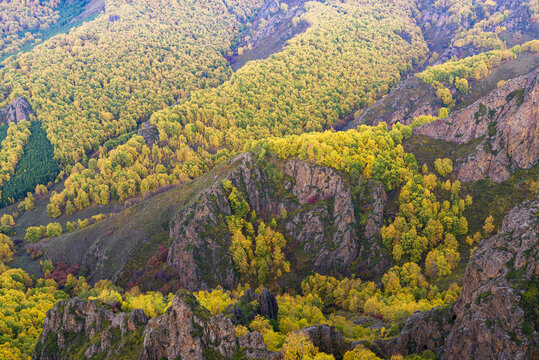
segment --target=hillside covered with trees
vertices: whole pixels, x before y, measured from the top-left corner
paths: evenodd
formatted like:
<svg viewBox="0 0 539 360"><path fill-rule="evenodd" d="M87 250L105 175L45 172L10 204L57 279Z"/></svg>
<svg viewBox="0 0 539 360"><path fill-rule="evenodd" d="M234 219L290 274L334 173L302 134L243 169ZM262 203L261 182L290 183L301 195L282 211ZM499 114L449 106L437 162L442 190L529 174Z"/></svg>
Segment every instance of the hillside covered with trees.
<svg viewBox="0 0 539 360"><path fill-rule="evenodd" d="M537 355L539 327L537 322L536 225L530 219L539 199L537 112L539 97L539 1L497 0L282 0L0 0L0 303L0 360L67 359L179 358L187 348L195 359L372 360L449 359L458 352L465 359Z"/></svg>

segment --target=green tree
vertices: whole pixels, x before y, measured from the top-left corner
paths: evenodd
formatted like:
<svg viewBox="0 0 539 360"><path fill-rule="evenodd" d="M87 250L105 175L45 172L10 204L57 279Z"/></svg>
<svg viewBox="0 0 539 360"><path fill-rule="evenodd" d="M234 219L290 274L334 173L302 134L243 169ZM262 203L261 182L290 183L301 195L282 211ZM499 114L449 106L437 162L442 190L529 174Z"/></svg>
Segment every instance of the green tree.
<svg viewBox="0 0 539 360"><path fill-rule="evenodd" d="M439 174L443 177L447 176L453 172L453 164L451 159L445 158L443 159L436 159L434 163L435 168L438 173Z"/></svg>
<svg viewBox="0 0 539 360"><path fill-rule="evenodd" d="M485 236L492 234L495 228L494 223L494 219L492 215L489 215L485 220L485 224L484 222L483 228Z"/></svg>
<svg viewBox="0 0 539 360"><path fill-rule="evenodd" d="M62 228L61 224L56 222L57 223L49 223L46 227L46 236L49 237L56 237L62 234Z"/></svg>
<svg viewBox="0 0 539 360"><path fill-rule="evenodd" d="M46 228L43 224L42 226L28 227L26 230L25 239L30 242L36 242L46 236Z"/></svg>

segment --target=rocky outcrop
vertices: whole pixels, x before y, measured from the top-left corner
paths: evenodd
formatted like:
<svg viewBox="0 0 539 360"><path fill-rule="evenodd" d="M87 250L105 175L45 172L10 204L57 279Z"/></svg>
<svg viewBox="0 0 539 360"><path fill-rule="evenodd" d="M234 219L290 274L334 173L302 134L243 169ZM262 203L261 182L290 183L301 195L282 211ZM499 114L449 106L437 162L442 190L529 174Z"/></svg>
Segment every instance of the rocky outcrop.
<svg viewBox="0 0 539 360"><path fill-rule="evenodd" d="M139 130L137 134L143 137L145 141L150 149L153 145L158 139L158 131L156 126L152 124L148 121L146 121Z"/></svg>
<svg viewBox="0 0 539 360"><path fill-rule="evenodd" d="M240 302L245 303L251 303L254 301L256 301L258 305L257 313L260 315L269 319L277 320L277 317L279 308L277 300L274 294L273 294L265 287L260 294L256 293L251 289L247 289L242 297L241 296Z"/></svg>
<svg viewBox="0 0 539 360"><path fill-rule="evenodd" d="M370 181L365 183L363 189L365 189L363 196L359 201L363 207L359 210L364 210L365 218L365 225L362 232L357 263L357 274L363 279L372 279L374 274L379 273L383 273L392 266L392 259L386 255L386 252L379 240L380 230L384 223L384 211L387 205L387 195L383 186L379 183Z"/></svg>
<svg viewBox="0 0 539 360"><path fill-rule="evenodd" d="M171 223L170 236L173 240L168 258L168 264L178 272L182 285L190 289L209 288L217 286L234 287L238 280L229 251L229 235L225 220L232 212L227 196L220 181L227 179L244 195L250 206L259 216L266 217L272 216L281 218L284 225L284 235L289 238L291 246L287 249L290 261L296 261L295 250L307 255L302 269L321 273L342 272L349 270L360 251L359 240L361 236L373 236L381 226L385 199L383 188L374 183L365 184L369 193L375 194L367 216L367 228L358 230L358 221L350 188L342 176L332 169L297 160L290 160L278 165L259 162L250 154L243 154L231 160L230 165L233 169L223 176L213 178L208 186L183 210L174 217Z"/></svg>
<svg viewBox="0 0 539 360"><path fill-rule="evenodd" d="M200 306L194 296L182 290L174 298L171 305L163 316L148 320L141 310L135 310L129 313L114 313L96 301L83 301L77 298L57 303L47 314L43 326L43 331L35 350L34 359L52 360L73 358L77 354L82 358L116 359L121 354L123 358L146 360L177 359L209 360L217 358L230 359L241 355L248 359L280 359L280 354L268 352L261 334L249 333L241 337L236 337L232 322L221 315L212 317L208 311Z"/></svg>
<svg viewBox="0 0 539 360"><path fill-rule="evenodd" d="M423 1L420 7L420 16L418 24L421 28L425 39L431 52L437 52L438 56L436 63L443 63L449 60L454 56L461 58L471 56L492 49L470 44L458 47L452 41L459 31L471 29L484 19L486 15L509 10L509 15L500 22L492 22L481 27L484 32L495 32L497 25L505 30L498 35L510 47L523 42L523 39L534 39L539 29L539 25L531 21L531 12L526 2L515 0L497 0L487 13L481 7L474 7L473 13L457 22L452 18L451 3L441 3L432 1Z"/></svg>
<svg viewBox="0 0 539 360"><path fill-rule="evenodd" d="M286 42L307 29L310 25L305 21L293 22L294 18L299 19L305 12L304 6L306 2L305 0L287 0L283 1L271 0L267 0L264 4L257 12L253 19L248 21L249 26L244 30L241 42L237 45L238 49L241 47L242 51L231 57L230 62L232 68L235 72L244 65L248 61L267 58L272 54L280 51L285 46ZM242 23L246 21L243 17L236 14ZM287 11L283 10L282 6L288 6Z"/></svg>
<svg viewBox="0 0 539 360"><path fill-rule="evenodd" d="M511 172L519 168L529 169L539 160L539 69L527 75L513 80L466 108L452 114L447 118L423 125L415 129L415 133L435 138L462 144L483 136L483 140L468 157L457 162L455 172L458 178L465 181L474 181L487 177L496 182L501 182L509 178Z"/></svg>
<svg viewBox="0 0 539 360"><path fill-rule="evenodd" d="M181 285L189 289L210 288L218 285L230 288L234 287L238 281L229 250L229 242L216 238L216 230L221 230L220 237L228 238L228 230L225 223L226 216L232 215L232 210L226 194L221 184L222 179L215 178L209 187L205 188L191 204L173 218L170 225L170 236L173 241L170 248L167 261L172 268L176 270L180 278ZM246 154L232 160L234 170L225 175L227 179L234 180L234 186L240 185L238 181L246 181L245 188L251 195L249 203L258 213L262 204L267 204L270 208L273 201L269 198L267 189L256 187L256 183L262 184L263 175L258 167L251 167L255 160Z"/></svg>
<svg viewBox="0 0 539 360"><path fill-rule="evenodd" d="M231 358L240 352L240 344L247 357L251 350L257 353L266 352L266 347L260 334L250 334L239 339L235 336L235 332L232 322L221 315L212 318L208 311L200 306L192 295L185 292L181 292L175 296L170 307L163 316L150 320L144 331L144 349L139 359L143 360L178 359L190 359L197 360L212 359L219 355L226 358Z"/></svg>
<svg viewBox="0 0 539 360"><path fill-rule="evenodd" d="M508 213L498 234L481 242L475 251L465 272L461 294L449 313L454 322L452 329L445 341L444 359L511 359L520 360L533 358L538 355L539 335L537 325L537 295L529 292L531 284L537 286L539 267L537 260L539 253L538 241L539 225L537 215L539 211L539 201L530 201L520 205Z"/></svg>
<svg viewBox="0 0 539 360"><path fill-rule="evenodd" d="M138 341L130 342L141 336L143 327L147 324L148 319L141 310L135 310L129 313L114 314L111 310L106 309L99 301L84 301L79 298L75 298L70 300L58 302L48 311L43 323L43 331L36 346L33 358L45 360L66 359L70 353L82 353L87 359L98 354L103 354L105 359L114 359L114 355L122 352L135 353L142 350Z"/></svg>
<svg viewBox="0 0 539 360"><path fill-rule="evenodd" d="M334 355L338 359L342 359L345 353L352 350L356 344L346 341L342 333L334 328L333 326L325 325L313 325L301 330L301 332L308 336L314 345L316 347L322 352Z"/></svg>
<svg viewBox="0 0 539 360"><path fill-rule="evenodd" d="M70 24L79 21L84 20L93 16L95 16L102 12L104 12L106 8L106 0L90 0L85 4L83 12L70 20ZM70 1L76 1L74 0L67 0Z"/></svg>
<svg viewBox="0 0 539 360"><path fill-rule="evenodd" d="M237 304L232 305L227 309L226 314L232 321L236 325L241 325L248 326L254 319L258 315L259 315L272 320L277 320L277 317L279 308L277 300L274 294L270 292L267 288L264 288L261 293L256 293L251 289L247 289Z"/></svg>
<svg viewBox="0 0 539 360"><path fill-rule="evenodd" d="M395 354L399 354L404 355L408 354L421 353L426 350L430 350L437 354L443 353L444 349L444 340L451 329L452 323L448 313L448 309L445 307L441 308L434 308L427 312L423 312L417 311L408 318L398 338L391 341L377 340L374 341L375 350L383 356L389 357Z"/></svg>
<svg viewBox="0 0 539 360"><path fill-rule="evenodd" d="M383 187L378 183L350 179L334 170L299 160L277 161L261 160L248 152L232 159L193 181L143 199L139 203L87 228L33 244L55 263L61 261L86 267L93 279L121 279L126 287L132 279L140 276L140 265L157 253L159 244L170 241L166 260L175 282L188 289L202 289L220 286L234 288L238 281L229 250L231 237L225 219L233 212L221 182L227 178L238 190L256 213L267 224L276 219L278 231L282 233L287 241L285 255L292 266L292 271L283 277L283 282L301 282L296 276L300 273L316 271L320 273L357 274L366 268L376 271L374 267L385 262L377 260L386 253L378 251L380 240L376 238L382 223L386 195ZM355 261L359 256L363 260L359 263Z"/></svg>
<svg viewBox="0 0 539 360"><path fill-rule="evenodd" d="M536 260L539 253L538 241L539 224L536 216L539 211L539 201L528 201L516 207L508 213L498 234L480 242L466 269L461 292L455 304L449 309L434 309L426 313L416 312L407 321L399 337L391 342L376 342L384 355L416 353L427 349L442 355L442 359L472 359L476 360L499 359L532 359L538 356L539 335L537 325L537 284L539 273L539 266Z"/></svg>
<svg viewBox="0 0 539 360"><path fill-rule="evenodd" d="M354 229L356 219L350 190L341 177L332 169L317 166L297 160L290 160L285 165L284 172L294 180L291 186L292 193L299 203L300 207L305 207L304 211L296 213L286 225L286 229L291 236L302 244L304 252L315 254L313 270L322 273L326 273L333 269L345 270L357 256L359 248ZM327 204L317 205L319 200L330 201L334 202L332 208L328 208ZM297 209L297 207L286 209L290 212ZM311 207L307 205L316 205Z"/></svg>
<svg viewBox="0 0 539 360"><path fill-rule="evenodd" d="M514 0L498 0L489 11L485 13L478 5L467 18L455 21L451 2L442 3L428 0L418 4L417 24L422 30L424 39L429 47L431 58L415 68L411 72L420 72L427 66L445 63L454 58L460 59L479 54L492 49L471 43L463 46L456 46L453 40L459 32L471 29L487 15L497 12L509 14L500 22L492 22L482 25L483 30L489 32L497 32L499 37L509 48L536 38L539 31L539 23L531 21L531 13L525 2ZM438 111L444 104L435 96L437 90L413 76L402 80L399 85L372 105L366 108L345 126L336 126L337 129L354 128L362 124L373 125L384 122L390 125L398 123L409 125L415 117L423 115L438 115ZM491 75L478 81L470 81L470 94L460 95L454 87L450 87L457 102L457 107L470 105L468 100L494 90L498 82L524 75L537 67L537 56L520 54L518 59L503 62L496 68L491 70ZM505 29L500 33L499 28Z"/></svg>
<svg viewBox="0 0 539 360"><path fill-rule="evenodd" d="M30 104L28 102L26 98L21 97L14 99L12 103L6 106L0 110L0 124L18 123L25 120L29 120L31 115L35 115Z"/></svg>
<svg viewBox="0 0 539 360"><path fill-rule="evenodd" d="M350 127L357 127L362 124L373 125L375 126L382 122L392 125L398 122L407 125L411 124L414 117L425 115L438 115L438 109L443 106L440 100L436 96L431 87L416 77L411 77L404 80L393 90L387 95L382 98L355 117Z"/></svg>

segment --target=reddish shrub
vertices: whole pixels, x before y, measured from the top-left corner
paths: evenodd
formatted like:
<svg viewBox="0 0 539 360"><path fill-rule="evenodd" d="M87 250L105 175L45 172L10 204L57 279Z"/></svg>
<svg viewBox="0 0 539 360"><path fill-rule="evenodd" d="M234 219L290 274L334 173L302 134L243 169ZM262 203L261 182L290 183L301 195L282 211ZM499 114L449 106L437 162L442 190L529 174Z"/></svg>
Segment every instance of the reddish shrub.
<svg viewBox="0 0 539 360"><path fill-rule="evenodd" d="M40 258L43 254L42 251L38 250L34 248L28 248L27 251L27 255L33 260Z"/></svg>
<svg viewBox="0 0 539 360"><path fill-rule="evenodd" d="M167 248L163 246L159 246L158 252L159 254L159 258L162 263L166 262L168 255L168 250Z"/></svg>
<svg viewBox="0 0 539 360"><path fill-rule="evenodd" d="M60 286L64 286L68 275L71 274L75 276L79 274L80 270L80 265L69 265L63 262L59 262L51 272L46 278L55 280Z"/></svg>
<svg viewBox="0 0 539 360"><path fill-rule="evenodd" d="M155 256L153 256L149 258L147 263L147 267L151 268L155 268L159 266L160 262L158 258Z"/></svg>

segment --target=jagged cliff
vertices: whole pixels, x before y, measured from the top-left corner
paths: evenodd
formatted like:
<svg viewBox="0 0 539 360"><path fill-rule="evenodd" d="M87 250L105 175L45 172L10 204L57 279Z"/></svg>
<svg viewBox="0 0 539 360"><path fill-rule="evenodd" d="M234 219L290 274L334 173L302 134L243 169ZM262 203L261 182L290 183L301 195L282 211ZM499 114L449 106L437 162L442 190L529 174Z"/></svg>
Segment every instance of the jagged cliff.
<svg viewBox="0 0 539 360"><path fill-rule="evenodd" d="M428 349L442 356L444 360L457 359L483 360L500 359L513 359L517 360L534 359L539 355L539 331L537 315L537 286L539 271L537 260L539 253L538 241L539 223L537 217L539 210L539 200L526 202L516 207L508 213L498 234L480 242L465 271L462 290L455 304L449 309L436 308L428 312L416 312L407 321L399 337L391 342L377 341L381 353L387 356L396 353L404 354L418 352Z"/></svg>
<svg viewBox="0 0 539 360"><path fill-rule="evenodd" d="M409 77L401 81L399 85L373 104L360 112L344 128L353 128L363 124L376 125L383 121L389 125L398 123L410 125L414 117L425 115L438 116L438 110L444 105L436 95L436 89L412 75L424 70L427 66L441 64L456 58L461 59L493 49L482 47L480 42L467 44L463 46L456 46L454 40L456 35L467 29L471 29L483 20L488 13L482 10L478 4L474 5L473 11L459 21L455 21L453 12L449 10L455 3L427 0L418 5L418 11L415 15L429 49L431 58L417 65L410 73ZM506 12L507 16L500 22L491 22L482 26L483 31L492 32L499 26L498 36L508 48L536 38L539 31L539 24L531 20L532 13L525 2L517 0L499 0L492 4L491 13ZM466 94L461 94L451 86L452 95L456 101L456 109L462 109L481 97L485 96L495 90L499 81L506 81L526 74L539 67L539 53L520 54L518 58L505 61L492 69L487 77L479 80L469 79L470 91Z"/></svg>
<svg viewBox="0 0 539 360"><path fill-rule="evenodd" d="M247 152L233 159L234 168L225 177L244 194L251 208L265 217L287 215L282 221L285 233L290 239L288 250L290 260L297 262L297 253L305 254L303 268L294 267L296 275L307 269L321 273L347 272L360 253L360 237L372 239L382 224L385 193L380 185L367 183L370 199L360 199L366 205L372 205L367 213L365 226L358 229L359 215L355 213L354 203L350 185L334 170L297 160L290 160L280 164L281 170L272 164L263 164ZM181 285L191 289L221 286L233 287L238 281L232 262L225 219L233 211L220 181L214 182L196 197L191 204L172 218L170 229L171 246L167 263L179 273ZM377 241L371 241L372 246L363 246L363 252L370 253L377 245ZM375 267L374 263L362 265Z"/></svg>
<svg viewBox="0 0 539 360"><path fill-rule="evenodd" d="M332 169L297 160L260 160L248 152L234 158L194 181L141 201L140 203L87 228L33 245L54 262L62 261L81 265L87 268L90 275L97 279L104 278L116 279L123 273L127 279L134 279L134 273L141 270L134 265L135 261L146 261L160 244L165 244L169 249L166 261L178 278L180 285L189 289L209 288L217 286L234 287L238 280L229 251L231 237L225 219L231 214L231 206L221 182L228 179L243 195L250 206L260 218L268 222L273 218L277 219L278 229L288 239L284 254L292 264L292 272L282 280L295 287L305 275L316 271L322 273L359 273L363 271L383 271L391 265L390 260L381 250L381 242L376 237L382 224L387 195L379 183L351 179ZM116 250L120 247L124 250L120 253Z"/></svg>
<svg viewBox="0 0 539 360"><path fill-rule="evenodd" d="M237 338L234 328L234 311L228 311L226 315L211 316L209 312L198 303L195 297L186 291L182 290L176 294L170 306L163 315L149 320L141 310L134 310L128 313L116 313L98 301L84 301L79 298L58 302L47 314L43 324L43 331L34 352L33 360L56 360L76 358L85 359L121 359L138 360L187 359L191 360L236 359L279 360L283 358L283 353L268 351L261 334L251 331ZM306 335L320 351L333 355L338 359L342 359L345 353L353 349L359 343L347 341L335 327L324 324L309 326L299 331ZM258 314L275 319L278 308L273 294L265 288L260 295L249 290L241 301L248 303L256 300L260 306Z"/></svg>
<svg viewBox="0 0 539 360"><path fill-rule="evenodd" d="M448 118L439 120L416 128L413 132L435 138L462 144L477 138L484 137L482 141L468 157L457 162L455 172L458 178L465 181L473 181L487 177L496 182L500 182L509 178L511 172L519 168L529 169L539 160L539 69L527 75L514 79L495 91L477 101L468 107L451 114Z"/></svg>
<svg viewBox="0 0 539 360"><path fill-rule="evenodd" d="M435 308L427 312L416 312L407 321L399 336L392 340L376 340L372 343L362 343L386 358L398 354L406 355L431 350L445 360L456 359L471 360L510 359L521 360L538 358L539 340L537 312L537 283L539 275L537 234L539 230L537 215L539 211L539 200L525 202L508 213L498 234L480 242L465 271L462 290L456 302L449 308ZM115 313L97 301L83 301L78 298L59 302L48 312L43 325L43 331L35 350L34 359L50 360L72 358L75 354L81 358L126 359L280 359L282 354L267 351L261 334L251 333L236 338L233 323L236 314L233 308L227 317L220 315L213 318L188 291L179 291L164 315L149 320L140 309L127 313ZM347 352L359 343L346 341L340 332L328 325L313 325L302 330L320 350L340 358ZM274 296L265 289L260 295L248 294L242 301L259 303L259 312L273 319L277 311Z"/></svg>
<svg viewBox="0 0 539 360"><path fill-rule="evenodd" d="M280 354L267 351L261 334L249 333L240 337L236 337L232 322L221 315L212 317L208 311L199 305L195 297L187 292L181 290L174 298L171 305L162 316L149 320L141 310L116 314L97 301L84 301L78 298L59 302L48 312L43 324L43 331L36 347L33 359L48 360L77 358L124 359L134 360L189 359L195 360L214 359L278 359Z"/></svg>

